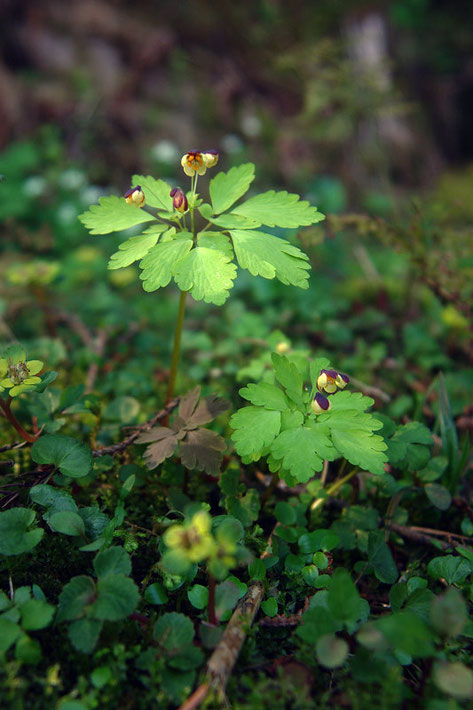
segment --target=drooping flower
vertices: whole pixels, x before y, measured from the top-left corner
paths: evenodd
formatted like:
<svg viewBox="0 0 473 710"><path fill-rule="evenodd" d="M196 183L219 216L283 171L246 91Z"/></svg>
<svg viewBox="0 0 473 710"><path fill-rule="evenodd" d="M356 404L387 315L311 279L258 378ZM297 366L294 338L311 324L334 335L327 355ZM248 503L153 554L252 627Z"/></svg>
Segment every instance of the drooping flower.
<svg viewBox="0 0 473 710"><path fill-rule="evenodd" d="M341 389L345 388L347 384L349 384L350 380L349 376L345 374L341 373L338 373L336 380L337 387Z"/></svg>
<svg viewBox="0 0 473 710"><path fill-rule="evenodd" d="M337 378L339 374L337 371L333 370L322 369L318 378L317 379L317 387L319 390L323 390L328 393L332 393L336 392L337 388Z"/></svg>
<svg viewBox="0 0 473 710"><path fill-rule="evenodd" d="M186 212L188 208L188 201L186 196L184 192L181 188L175 188L171 189L170 195L173 199L173 205L174 209L182 213Z"/></svg>
<svg viewBox="0 0 473 710"><path fill-rule="evenodd" d="M317 392L311 404L312 411L316 414L321 414L327 412L331 408L331 404L328 398L323 395L319 392Z"/></svg>
<svg viewBox="0 0 473 710"><path fill-rule="evenodd" d="M219 157L219 153L214 150L206 150L202 152L202 157L207 168L214 167L218 163Z"/></svg>
<svg viewBox="0 0 473 710"><path fill-rule="evenodd" d="M181 160L181 164L186 175L193 177L196 173L199 175L204 175L207 169L207 166L204 160L202 153L199 151L189 151L183 156Z"/></svg>
<svg viewBox="0 0 473 710"><path fill-rule="evenodd" d="M144 206L145 202L145 196L142 190L140 185L136 185L128 190L124 195L127 204L135 206L139 208Z"/></svg>

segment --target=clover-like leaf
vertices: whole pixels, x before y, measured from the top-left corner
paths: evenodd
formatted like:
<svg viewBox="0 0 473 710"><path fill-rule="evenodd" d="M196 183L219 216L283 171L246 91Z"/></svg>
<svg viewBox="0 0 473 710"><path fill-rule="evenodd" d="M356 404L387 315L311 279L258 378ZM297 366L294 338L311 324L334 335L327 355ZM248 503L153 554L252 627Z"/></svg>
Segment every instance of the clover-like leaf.
<svg viewBox="0 0 473 710"><path fill-rule="evenodd" d="M232 214L238 215L259 221L263 224L272 227L277 226L287 228L294 228L311 225L322 220L326 217L308 202L301 200L298 194L291 194L286 191L277 191L271 190L264 193L254 196L232 210Z"/></svg>
<svg viewBox="0 0 473 710"><path fill-rule="evenodd" d="M90 449L81 442L68 436L60 435L44 435L37 440L33 445L31 451L31 457L36 463L43 464L52 464L57 467L65 475L74 478L80 478L86 476L90 471L93 465L93 458Z"/></svg>
<svg viewBox="0 0 473 710"><path fill-rule="evenodd" d="M99 204L90 206L89 210L79 216L79 219L92 234L99 234L101 235L116 231L121 231L135 225L147 222L154 221L155 217L144 210L128 204L124 198L116 196L107 196L99 199Z"/></svg>
<svg viewBox="0 0 473 710"><path fill-rule="evenodd" d="M253 276L259 275L267 279L272 279L276 278L284 284L297 286L307 290L310 266L308 257L299 249L285 240L263 232L252 230L241 230L231 229L230 233L233 241L236 257L241 268L248 269Z"/></svg>

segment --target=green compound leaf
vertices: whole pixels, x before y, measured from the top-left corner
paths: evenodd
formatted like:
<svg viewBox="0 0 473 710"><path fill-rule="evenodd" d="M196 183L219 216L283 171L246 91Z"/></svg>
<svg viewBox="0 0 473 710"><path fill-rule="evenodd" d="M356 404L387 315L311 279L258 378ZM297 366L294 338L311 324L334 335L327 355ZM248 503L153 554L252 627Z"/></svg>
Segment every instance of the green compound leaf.
<svg viewBox="0 0 473 710"><path fill-rule="evenodd" d="M239 166L231 168L227 173L223 172L218 173L210 182L209 189L214 214L219 214L230 207L241 197L246 193L255 176L255 165L252 163L247 163Z"/></svg>
<svg viewBox="0 0 473 710"><path fill-rule="evenodd" d="M267 279L277 279L286 285L293 285L304 289L308 289L308 282L310 266L308 257L302 251L285 240L266 233L254 230L229 230L233 241L236 257L241 268L248 269L253 276L259 275Z"/></svg>
<svg viewBox="0 0 473 710"><path fill-rule="evenodd" d="M45 531L40 528L29 530L35 519L35 512L26 508L14 508L0 513L0 555L4 555L8 556L22 554L31 551L40 541Z"/></svg>
<svg viewBox="0 0 473 710"><path fill-rule="evenodd" d="M74 478L80 478L86 476L92 468L93 464L93 459L91 451L82 443L70 437L61 435L44 435L37 440L33 445L31 451L31 457L36 463L43 464L52 464L57 467L65 475Z"/></svg>
<svg viewBox="0 0 473 710"><path fill-rule="evenodd" d="M289 408L289 404L282 390L276 386L268 383L251 384L251 382L248 386L239 390L240 396L257 406L261 406L269 410L274 410L284 412Z"/></svg>
<svg viewBox="0 0 473 710"><path fill-rule="evenodd" d="M299 194L291 194L286 191L277 191L271 190L251 198L232 210L232 214L238 215L257 220L270 227L296 228L302 226L307 226L321 221L326 217L307 201L300 200Z"/></svg>
<svg viewBox="0 0 473 710"><path fill-rule="evenodd" d="M240 456L249 456L254 460L258 460L263 450L271 444L280 431L281 421L281 414L277 411L270 411L261 407L249 406L241 409L232 416L230 420L230 424L234 430L232 437L235 444L235 449Z"/></svg>
<svg viewBox="0 0 473 710"><path fill-rule="evenodd" d="M149 207L153 207L166 212L173 212L173 208L172 199L170 195L171 187L168 183L160 179L156 179L151 176L132 175L132 186L140 185L145 197L146 203Z"/></svg>
<svg viewBox="0 0 473 710"><path fill-rule="evenodd" d="M195 300L203 300L208 303L213 303L217 305L222 305L228 297L236 276L236 266L230 261L230 257L217 249L198 246L190 251L187 255L176 264L174 271L175 280L181 291L189 291Z"/></svg>
<svg viewBox="0 0 473 710"><path fill-rule="evenodd" d="M155 217L142 209L126 203L124 198L115 196L101 197L98 205L92 205L88 211L79 216L79 219L92 234L107 234L111 232L124 230L135 225L147 222L154 221Z"/></svg>
<svg viewBox="0 0 473 710"><path fill-rule="evenodd" d="M237 215L231 214L223 214L217 217L212 217L205 214L205 218L209 220L213 224L219 227L227 230L234 229L255 229L261 226L261 222Z"/></svg>
<svg viewBox="0 0 473 710"><path fill-rule="evenodd" d="M290 429L283 432L276 438L271 446L271 453L275 459L281 460L283 471L288 470L298 482L306 482L313 477L316 471L322 470L323 460L318 452L325 458L327 450L333 454L333 448L327 433L320 429L314 429L306 427L301 427L296 429Z"/></svg>
<svg viewBox="0 0 473 710"><path fill-rule="evenodd" d="M231 243L229 237L219 232L204 231L206 232L200 232L197 236L197 246L217 250L225 254L230 259L232 259L234 255L233 248Z"/></svg>
<svg viewBox="0 0 473 710"><path fill-rule="evenodd" d="M184 258L191 249L193 244L192 235L187 232L182 232L170 241L161 242L152 247L140 263L140 267L142 270L140 277L143 282L144 291L151 292L165 286L169 283L180 260Z"/></svg>
<svg viewBox="0 0 473 710"><path fill-rule="evenodd" d="M343 397L344 393L340 393L332 396L333 406L329 413L319 416L318 421L329 427L332 441L337 450L349 461L353 464L372 473L384 474L384 465L387 461L386 450L387 446L382 437L372 433L382 427L382 423L371 415L358 409L346 409L337 407L337 400L344 405L348 398ZM361 404L362 400L352 395L354 404Z"/></svg>
<svg viewBox="0 0 473 710"><path fill-rule="evenodd" d="M136 261L143 258L158 241L161 233L167 231L167 225L156 225L160 228L153 231L151 234L142 234L131 238L119 245L119 250L111 255L108 265L108 269L112 270L129 266Z"/></svg>
<svg viewBox="0 0 473 710"><path fill-rule="evenodd" d="M271 358L275 373L276 380L284 387L288 396L297 404L302 403L302 394L303 382L302 377L296 365L285 356L276 353L272 353Z"/></svg>

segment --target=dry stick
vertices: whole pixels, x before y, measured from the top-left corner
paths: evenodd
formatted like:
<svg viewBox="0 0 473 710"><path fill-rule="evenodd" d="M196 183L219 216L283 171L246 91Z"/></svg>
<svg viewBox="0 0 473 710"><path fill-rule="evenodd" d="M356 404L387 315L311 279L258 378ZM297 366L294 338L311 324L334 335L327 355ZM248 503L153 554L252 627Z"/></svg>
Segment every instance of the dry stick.
<svg viewBox="0 0 473 710"><path fill-rule="evenodd" d="M264 595L265 588L262 582L256 581L249 585L248 590L239 602L221 638L207 664L205 675L206 680L198 687L180 707L179 710L194 710L202 703L210 689L216 690L220 695L224 696L225 689L249 629L258 611ZM273 529L268 539L265 551L261 554L261 559L269 557L273 535L279 525L279 521Z"/></svg>
<svg viewBox="0 0 473 710"><path fill-rule="evenodd" d="M436 539L428 535L418 532L418 531L406 526L402 526L392 522L390 529L398 534L402 537L421 544L432 545L438 549L439 545L444 551L459 544L460 543L451 541L451 544Z"/></svg>
<svg viewBox="0 0 473 710"><path fill-rule="evenodd" d="M390 395L379 388L375 386L369 385L355 378L351 377L351 383L358 389L365 394L374 396L380 399L385 402L390 402L392 398Z"/></svg>
<svg viewBox="0 0 473 710"><path fill-rule="evenodd" d="M14 449L23 447L26 443L26 441L17 441L10 444L0 447L0 453L1 453Z"/></svg>
<svg viewBox="0 0 473 710"><path fill-rule="evenodd" d="M178 405L180 398L176 397L160 411L144 424L136 428L135 432L124 440L116 444L98 449L94 449L92 453L94 457L100 457L106 455L114 455L124 450L129 446L144 432L149 431L152 427L171 413Z"/></svg>

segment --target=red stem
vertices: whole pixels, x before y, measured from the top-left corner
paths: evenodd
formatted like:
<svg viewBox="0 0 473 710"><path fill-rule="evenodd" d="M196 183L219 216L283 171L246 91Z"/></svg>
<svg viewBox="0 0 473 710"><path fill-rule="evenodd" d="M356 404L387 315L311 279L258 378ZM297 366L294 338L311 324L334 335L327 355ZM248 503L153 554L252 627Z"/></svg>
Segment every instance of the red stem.
<svg viewBox="0 0 473 710"><path fill-rule="evenodd" d="M12 412L10 407L11 397L6 400L0 397L0 406L4 413L6 417L10 422L23 439L30 443L34 443L36 441L37 437L25 431Z"/></svg>

